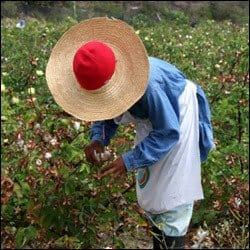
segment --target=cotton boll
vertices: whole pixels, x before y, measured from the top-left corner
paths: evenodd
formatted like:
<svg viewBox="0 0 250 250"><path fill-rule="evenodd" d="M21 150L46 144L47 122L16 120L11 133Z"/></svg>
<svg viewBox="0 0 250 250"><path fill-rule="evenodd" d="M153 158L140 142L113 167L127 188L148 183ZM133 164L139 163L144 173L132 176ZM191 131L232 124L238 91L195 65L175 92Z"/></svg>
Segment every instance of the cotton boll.
<svg viewBox="0 0 250 250"><path fill-rule="evenodd" d="M15 97L12 97L11 102L11 104L15 104L19 103L19 98Z"/></svg>
<svg viewBox="0 0 250 250"><path fill-rule="evenodd" d="M111 153L108 151L107 150L100 154L100 156L94 149L94 152L96 160L104 162L105 161L106 161L110 160L111 156Z"/></svg>
<svg viewBox="0 0 250 250"><path fill-rule="evenodd" d="M35 131L36 129L40 129L41 127L42 126L38 123L37 122L34 126Z"/></svg>
<svg viewBox="0 0 250 250"><path fill-rule="evenodd" d="M57 144L57 140L54 138L50 140L50 144L53 146L55 146Z"/></svg>
<svg viewBox="0 0 250 250"><path fill-rule="evenodd" d="M52 158L52 154L50 152L46 152L45 155L45 159L49 159Z"/></svg>
<svg viewBox="0 0 250 250"><path fill-rule="evenodd" d="M35 93L35 88L31 87L32 88L28 88L28 94L34 95Z"/></svg>
<svg viewBox="0 0 250 250"><path fill-rule="evenodd" d="M36 160L36 165L41 166L42 165L42 161L39 159Z"/></svg>
<svg viewBox="0 0 250 250"><path fill-rule="evenodd" d="M43 135L43 140L46 142L50 142L48 141L52 140L52 136L49 134L47 133Z"/></svg>
<svg viewBox="0 0 250 250"><path fill-rule="evenodd" d="M1 84L1 92L5 92L6 88L4 84Z"/></svg>
<svg viewBox="0 0 250 250"><path fill-rule="evenodd" d="M5 116L1 116L1 121L6 121L7 119L7 117Z"/></svg>
<svg viewBox="0 0 250 250"><path fill-rule="evenodd" d="M36 74L39 76L42 76L44 74L42 70L36 70Z"/></svg>
<svg viewBox="0 0 250 250"><path fill-rule="evenodd" d="M80 129L80 122L75 121L73 126L74 126L75 129L78 130Z"/></svg>
<svg viewBox="0 0 250 250"><path fill-rule="evenodd" d="M24 145L24 140L21 139L17 141L18 146L21 147Z"/></svg>
<svg viewBox="0 0 250 250"><path fill-rule="evenodd" d="M101 159L102 161L106 161L110 160L111 156L111 155L110 151L103 151L105 152L101 153Z"/></svg>
<svg viewBox="0 0 250 250"><path fill-rule="evenodd" d="M208 235L208 232L206 231L200 230L197 232L197 236L200 241L203 241L206 236Z"/></svg>

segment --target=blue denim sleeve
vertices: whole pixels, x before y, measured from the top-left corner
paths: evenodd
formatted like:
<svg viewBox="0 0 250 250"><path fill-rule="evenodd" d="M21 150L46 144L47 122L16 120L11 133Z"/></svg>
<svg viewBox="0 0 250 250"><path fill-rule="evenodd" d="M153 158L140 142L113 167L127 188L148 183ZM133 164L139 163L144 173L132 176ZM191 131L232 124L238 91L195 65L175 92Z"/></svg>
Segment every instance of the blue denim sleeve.
<svg viewBox="0 0 250 250"><path fill-rule="evenodd" d="M211 114L208 101L204 92L201 87L197 84L197 96L199 108L199 142L200 154L201 162L207 161L206 160L211 149L215 148L215 146L213 138L213 132L211 122Z"/></svg>
<svg viewBox="0 0 250 250"><path fill-rule="evenodd" d="M104 146L106 146L110 143L110 139L114 136L118 127L118 126L114 121L113 119L109 120L101 121L94 122L91 128L91 133L90 137L91 141L97 140L101 142Z"/></svg>
<svg viewBox="0 0 250 250"><path fill-rule="evenodd" d="M153 89L150 86L142 98L142 105L147 108L149 120L151 121L153 129L146 138L136 145L134 149L122 155L125 164L128 171L138 168L144 167L152 165L157 162L166 155L179 140L179 123L178 118L167 96L160 87Z"/></svg>

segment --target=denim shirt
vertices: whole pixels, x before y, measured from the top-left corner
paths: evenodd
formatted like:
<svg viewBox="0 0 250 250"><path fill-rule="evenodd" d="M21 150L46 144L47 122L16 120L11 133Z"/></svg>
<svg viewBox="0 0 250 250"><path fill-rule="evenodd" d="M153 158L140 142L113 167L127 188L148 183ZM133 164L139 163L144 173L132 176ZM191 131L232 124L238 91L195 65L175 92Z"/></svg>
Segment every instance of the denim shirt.
<svg viewBox="0 0 250 250"><path fill-rule="evenodd" d="M126 166L127 170L131 170L150 166L162 159L173 147L179 140L180 127L179 120L179 114L178 99L185 87L186 83L186 76L174 66L165 61L153 57L149 57L150 71L147 88L141 99L137 102L128 110L133 117L141 119L149 119L152 124L153 129L146 138L136 145L135 148L123 154L122 157ZM209 151L214 147L213 139L213 135L211 123L211 116L208 102L206 98L205 94L199 85L197 85L197 97L199 108L199 142L201 163L207 159ZM100 141L105 147L110 143L110 139L115 135L118 126L112 118L111 120L98 121L93 124L91 130L91 141L96 140Z"/></svg>

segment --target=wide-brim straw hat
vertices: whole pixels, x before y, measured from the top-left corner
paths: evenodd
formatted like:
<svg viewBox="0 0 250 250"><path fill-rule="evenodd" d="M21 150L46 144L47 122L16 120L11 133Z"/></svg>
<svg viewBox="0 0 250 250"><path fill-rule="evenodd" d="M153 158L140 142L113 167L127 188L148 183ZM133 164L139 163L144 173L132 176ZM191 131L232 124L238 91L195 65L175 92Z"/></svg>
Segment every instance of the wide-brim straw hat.
<svg viewBox="0 0 250 250"><path fill-rule="evenodd" d="M46 78L49 89L58 105L66 112L79 119L89 121L105 120L114 118L120 115L126 111L142 97L146 90L149 73L149 63L146 50L141 40L132 27L120 20L106 17L99 17L86 20L70 28L58 41L52 51L46 69ZM96 90L88 90L81 88L77 81L73 71L73 59L76 52L83 44L94 40L101 41L109 46L115 54L116 62L115 71L108 83Z"/></svg>

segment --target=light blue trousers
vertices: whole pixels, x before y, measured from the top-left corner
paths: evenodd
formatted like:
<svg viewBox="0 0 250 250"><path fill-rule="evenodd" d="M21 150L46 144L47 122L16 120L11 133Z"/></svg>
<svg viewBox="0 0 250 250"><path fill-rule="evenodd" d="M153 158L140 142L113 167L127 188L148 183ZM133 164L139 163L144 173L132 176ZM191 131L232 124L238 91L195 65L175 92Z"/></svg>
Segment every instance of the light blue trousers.
<svg viewBox="0 0 250 250"><path fill-rule="evenodd" d="M186 235L192 216L193 210L193 201L192 203L184 204L176 207L164 213L160 214L153 214L149 212L145 212L148 219L152 225L157 227L159 230L163 231L166 236L173 236L175 237L182 236Z"/></svg>

